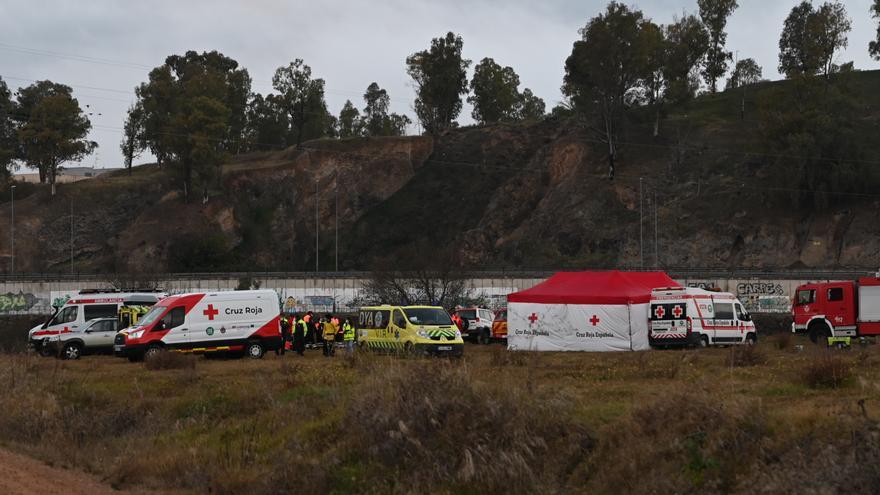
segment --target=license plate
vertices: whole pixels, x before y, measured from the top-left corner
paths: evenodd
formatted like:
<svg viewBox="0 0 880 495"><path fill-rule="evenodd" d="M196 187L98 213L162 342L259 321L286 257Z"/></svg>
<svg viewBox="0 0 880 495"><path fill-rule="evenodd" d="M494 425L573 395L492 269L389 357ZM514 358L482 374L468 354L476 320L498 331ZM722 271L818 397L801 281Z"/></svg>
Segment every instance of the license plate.
<svg viewBox="0 0 880 495"><path fill-rule="evenodd" d="M115 351L122 351L124 348L124 346L122 345L115 345L114 348Z"/></svg>
<svg viewBox="0 0 880 495"><path fill-rule="evenodd" d="M438 346L438 350L441 351L450 351L452 350L452 346Z"/></svg>

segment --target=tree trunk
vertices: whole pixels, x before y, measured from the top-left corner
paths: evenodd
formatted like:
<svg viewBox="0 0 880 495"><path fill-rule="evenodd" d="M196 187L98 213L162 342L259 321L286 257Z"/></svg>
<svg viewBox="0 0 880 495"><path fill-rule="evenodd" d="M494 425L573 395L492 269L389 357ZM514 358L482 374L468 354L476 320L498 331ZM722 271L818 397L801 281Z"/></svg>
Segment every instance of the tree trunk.
<svg viewBox="0 0 880 495"><path fill-rule="evenodd" d="M653 131L653 136L654 138L658 137L659 133L660 121L661 114L660 116L660 109L659 106L656 110Z"/></svg>

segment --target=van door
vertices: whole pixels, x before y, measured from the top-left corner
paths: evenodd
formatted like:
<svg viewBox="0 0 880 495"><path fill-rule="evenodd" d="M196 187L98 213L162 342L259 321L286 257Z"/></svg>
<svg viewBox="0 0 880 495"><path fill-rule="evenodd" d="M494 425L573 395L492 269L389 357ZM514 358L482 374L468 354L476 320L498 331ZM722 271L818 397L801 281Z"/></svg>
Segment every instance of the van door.
<svg viewBox="0 0 880 495"><path fill-rule="evenodd" d="M746 336L755 329L750 316L746 311L738 300L734 305L735 307L736 324L740 331L740 337L744 342Z"/></svg>
<svg viewBox="0 0 880 495"><path fill-rule="evenodd" d="M400 309L395 309L392 314L391 323L387 337L388 341L393 349L401 349L404 341L410 337L407 332L407 326L406 319L403 313Z"/></svg>
<svg viewBox="0 0 880 495"><path fill-rule="evenodd" d="M740 341L742 339L739 329L736 325L733 303L732 301L723 301L713 300L714 312L713 324L715 332L715 336L714 341L720 343L731 343Z"/></svg>
<svg viewBox="0 0 880 495"><path fill-rule="evenodd" d="M168 311L163 317L158 324L167 332L162 339L165 344L172 348L188 348L190 345L190 333L188 328L184 325L185 313L185 306L177 306Z"/></svg>

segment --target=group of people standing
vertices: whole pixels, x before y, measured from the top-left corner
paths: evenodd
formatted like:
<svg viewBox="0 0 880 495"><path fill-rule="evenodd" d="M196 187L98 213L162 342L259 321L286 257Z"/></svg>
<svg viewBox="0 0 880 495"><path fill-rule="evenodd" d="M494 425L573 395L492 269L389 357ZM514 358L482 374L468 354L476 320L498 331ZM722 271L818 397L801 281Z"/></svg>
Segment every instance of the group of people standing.
<svg viewBox="0 0 880 495"><path fill-rule="evenodd" d="M291 350L302 356L306 348L313 348L322 345L324 357L331 357L335 355L335 342L340 341L344 342L347 353L352 353L354 349L355 337L355 330L349 318L345 318L343 322L336 316L328 314L321 318L317 318L310 310L299 317L293 314L283 314L280 323L283 342L282 348L277 353L282 356L286 350Z"/></svg>

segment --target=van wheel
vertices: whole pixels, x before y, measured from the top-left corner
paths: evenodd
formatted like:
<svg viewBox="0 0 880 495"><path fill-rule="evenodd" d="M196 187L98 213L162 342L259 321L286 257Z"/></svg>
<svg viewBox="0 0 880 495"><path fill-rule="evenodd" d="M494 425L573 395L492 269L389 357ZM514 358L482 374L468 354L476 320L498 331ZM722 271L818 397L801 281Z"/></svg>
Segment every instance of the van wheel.
<svg viewBox="0 0 880 495"><path fill-rule="evenodd" d="M756 344L757 340L756 334L752 333L748 333L745 339L745 341L746 345L750 345L751 346Z"/></svg>
<svg viewBox="0 0 880 495"><path fill-rule="evenodd" d="M831 336L831 333L828 325L823 322L815 322L810 325L808 329L809 335L810 340L815 344L819 343L820 340L824 340ZM824 341L827 343L827 340Z"/></svg>
<svg viewBox="0 0 880 495"><path fill-rule="evenodd" d="M698 346L702 348L708 348L709 346L709 340L708 336L704 335L702 335L699 341Z"/></svg>
<svg viewBox="0 0 880 495"><path fill-rule="evenodd" d="M80 345L76 343L67 343L64 347L60 356L61 357L66 360L76 360L80 358L82 353L82 349Z"/></svg>
<svg viewBox="0 0 880 495"><path fill-rule="evenodd" d="M163 351L162 347L156 344L151 344L147 349L144 354L144 359L151 359Z"/></svg>
<svg viewBox="0 0 880 495"><path fill-rule="evenodd" d="M250 342L247 347L247 354L250 358L254 359L258 359L262 358L265 352L263 346L260 342Z"/></svg>
<svg viewBox="0 0 880 495"><path fill-rule="evenodd" d="M491 343L491 338L488 329L483 329L480 333L478 337L478 343L483 345L487 345Z"/></svg>

